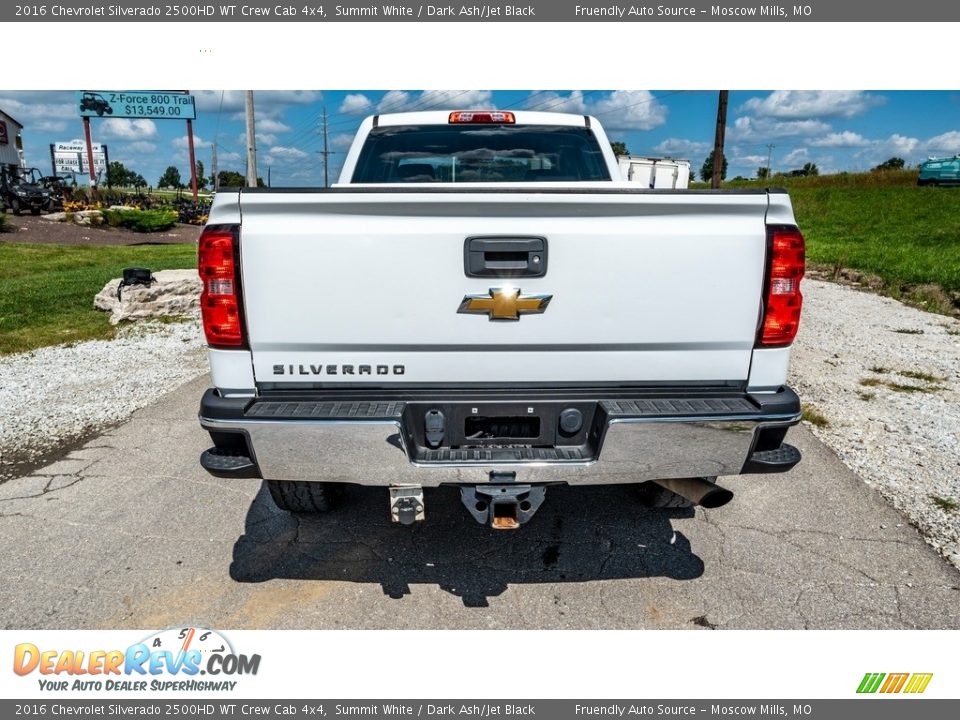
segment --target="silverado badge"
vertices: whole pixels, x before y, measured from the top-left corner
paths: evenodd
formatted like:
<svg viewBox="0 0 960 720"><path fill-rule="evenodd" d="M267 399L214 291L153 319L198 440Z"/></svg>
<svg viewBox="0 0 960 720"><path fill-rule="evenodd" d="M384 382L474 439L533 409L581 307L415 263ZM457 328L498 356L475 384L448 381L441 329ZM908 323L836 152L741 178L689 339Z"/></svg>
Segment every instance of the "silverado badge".
<svg viewBox="0 0 960 720"><path fill-rule="evenodd" d="M489 320L507 320L518 321L521 315L528 314L542 314L546 309L553 295L523 295L519 288L505 287L489 289L488 294L472 295L465 295L458 309L458 313L471 314L487 314Z"/></svg>

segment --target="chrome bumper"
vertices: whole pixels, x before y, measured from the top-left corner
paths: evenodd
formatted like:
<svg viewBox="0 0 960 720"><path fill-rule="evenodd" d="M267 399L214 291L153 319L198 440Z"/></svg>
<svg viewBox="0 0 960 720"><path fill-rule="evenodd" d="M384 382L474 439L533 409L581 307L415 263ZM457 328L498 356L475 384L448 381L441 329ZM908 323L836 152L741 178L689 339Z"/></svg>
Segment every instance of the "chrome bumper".
<svg viewBox="0 0 960 720"><path fill-rule="evenodd" d="M702 414L661 417L607 417L595 456L582 459L551 459L519 458L484 461L480 452L470 461L420 461L401 419L337 418L291 418L277 419L247 416L235 418L200 416L200 424L210 432L243 434L253 462L265 480L309 480L379 486L406 484L433 486L448 484L482 484L491 482L492 473L516 473L517 483L565 483L576 485L634 483L657 479L741 474L763 431L794 425L800 420L799 400L795 407L775 408L786 412L748 412L706 417Z"/></svg>

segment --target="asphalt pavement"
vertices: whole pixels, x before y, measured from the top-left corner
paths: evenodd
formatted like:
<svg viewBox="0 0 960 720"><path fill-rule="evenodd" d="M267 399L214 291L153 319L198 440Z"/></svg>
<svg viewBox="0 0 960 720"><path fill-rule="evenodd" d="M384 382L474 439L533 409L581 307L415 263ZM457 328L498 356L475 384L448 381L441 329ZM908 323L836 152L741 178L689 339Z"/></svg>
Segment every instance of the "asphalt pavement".
<svg viewBox="0 0 960 720"><path fill-rule="evenodd" d="M454 488L426 491L427 522L411 528L389 523L386 490L350 487L339 510L314 518L297 518L277 510L260 481L213 479L200 468L197 457L210 443L196 422L197 403L210 378L203 376L171 392L124 423L31 475L0 484L0 626L7 628L160 628L188 623L217 628L685 628L960 628L960 573L929 548L904 517L850 471L804 428L792 428L788 440L803 451L804 461L789 474L722 479L737 494L732 503L716 510L653 511L640 507L631 487L551 488L539 513L518 532L496 532L477 524L464 509Z"/></svg>

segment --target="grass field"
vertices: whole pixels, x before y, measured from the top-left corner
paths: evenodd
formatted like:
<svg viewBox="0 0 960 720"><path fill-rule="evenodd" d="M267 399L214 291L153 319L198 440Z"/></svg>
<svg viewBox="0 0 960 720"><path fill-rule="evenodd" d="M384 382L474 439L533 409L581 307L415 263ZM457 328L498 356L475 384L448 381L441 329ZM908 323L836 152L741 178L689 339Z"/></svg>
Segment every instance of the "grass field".
<svg viewBox="0 0 960 720"><path fill-rule="evenodd" d="M44 346L113 336L115 329L109 322L107 313L95 311L92 306L94 296L110 279L121 276L124 267L141 266L154 270L196 267L196 246L192 244L144 246L72 246L0 243L0 354L19 352Z"/></svg>
<svg viewBox="0 0 960 720"><path fill-rule="evenodd" d="M889 295L915 301L937 312L949 312L949 292L960 292L960 188L916 187L916 170L898 172L847 174L801 178L774 178L766 185L786 187L790 193L798 223L807 239L807 262L837 268L848 268L877 276L882 283L877 289ZM757 187L758 181L731 181L727 187ZM937 285L948 293L940 293L934 288L917 286Z"/></svg>

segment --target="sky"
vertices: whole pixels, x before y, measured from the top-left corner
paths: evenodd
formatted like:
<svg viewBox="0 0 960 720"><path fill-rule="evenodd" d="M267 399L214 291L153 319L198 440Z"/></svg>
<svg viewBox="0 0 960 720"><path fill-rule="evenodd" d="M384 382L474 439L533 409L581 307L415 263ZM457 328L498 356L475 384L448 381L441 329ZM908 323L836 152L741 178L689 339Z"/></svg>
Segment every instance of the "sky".
<svg viewBox="0 0 960 720"><path fill-rule="evenodd" d="M259 91L255 93L258 173L275 186L322 186L322 117L327 110L331 182L335 181L358 124L368 114L427 109L530 109L595 115L612 141L623 141L633 155L688 159L697 174L713 143L718 92L665 90L395 91ZM914 165L928 157L960 154L960 91L730 91L726 135L728 176L754 177L770 151L772 172L788 171L813 161L822 173L866 170L895 155ZM190 177L184 121L172 120L92 118L93 141L107 144L111 161L118 160L154 184L168 165L176 165L184 178ZM50 173L49 144L83 138L74 91L0 91L0 108L23 124L24 149L28 165ZM196 153L209 175L214 141L218 149L219 169L245 172L244 93L238 90L195 91L197 112L194 128Z"/></svg>

